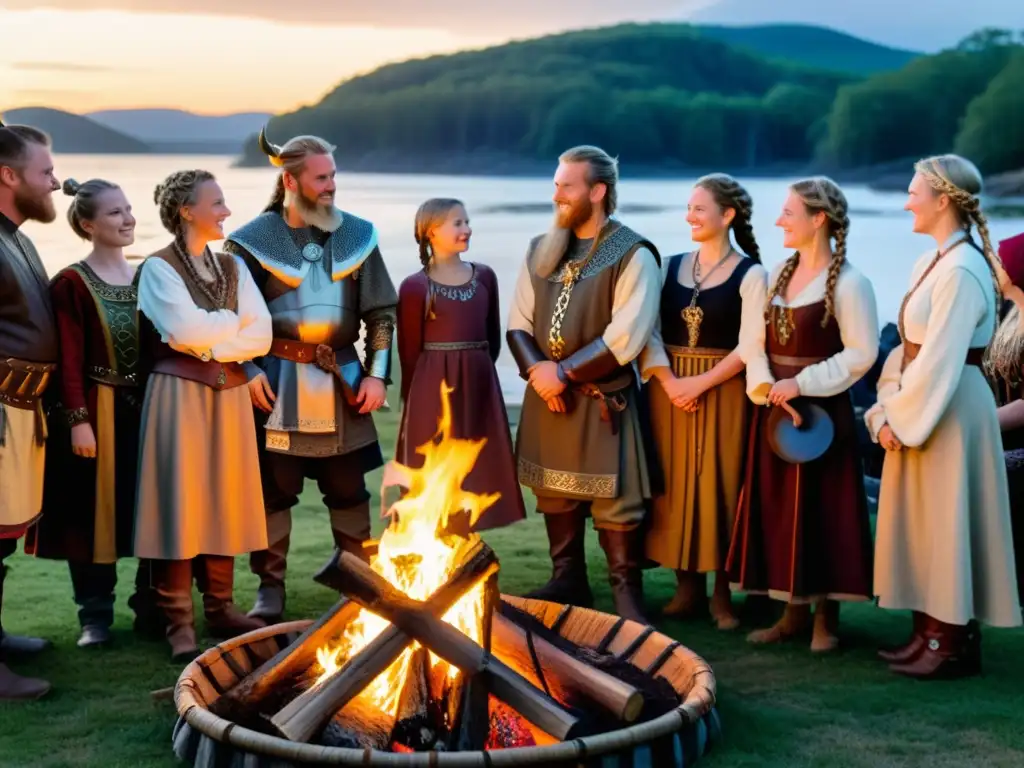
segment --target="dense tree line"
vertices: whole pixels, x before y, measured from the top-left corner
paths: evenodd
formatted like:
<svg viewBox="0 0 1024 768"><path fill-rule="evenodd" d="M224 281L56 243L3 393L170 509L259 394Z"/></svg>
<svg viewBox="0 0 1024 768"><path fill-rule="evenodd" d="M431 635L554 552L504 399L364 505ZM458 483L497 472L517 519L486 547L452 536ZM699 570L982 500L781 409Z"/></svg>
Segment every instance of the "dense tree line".
<svg viewBox="0 0 1024 768"><path fill-rule="evenodd" d="M452 155L491 152L531 159L548 159L573 143L598 143L630 164L676 163L702 167L746 168L814 159L842 167L859 166L960 147L992 171L1021 162L1019 145L1013 140L1013 121L1001 126L998 116L1008 109L1024 110L1024 71L1017 39L1001 30L982 30L951 51L915 59L901 69L865 78L775 60L715 40L686 25L630 25L571 33L387 66L339 85L317 105L274 118L268 130L275 141L306 132L321 135L337 145L339 157ZM245 150L247 162L263 162L253 141Z"/></svg>

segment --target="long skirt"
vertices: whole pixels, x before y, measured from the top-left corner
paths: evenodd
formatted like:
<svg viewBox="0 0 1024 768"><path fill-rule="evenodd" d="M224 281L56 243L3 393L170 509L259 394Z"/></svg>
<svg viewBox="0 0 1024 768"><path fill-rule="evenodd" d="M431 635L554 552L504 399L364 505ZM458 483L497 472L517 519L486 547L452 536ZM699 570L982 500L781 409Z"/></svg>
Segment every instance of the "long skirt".
<svg viewBox="0 0 1024 768"><path fill-rule="evenodd" d="M776 454L768 441L767 428L770 408L757 408L750 435L744 487L727 564L733 588L791 603L808 603L823 599L865 601L872 597L872 540L853 408L848 392L832 397L810 399L828 413L834 425L834 439L824 454L816 460L802 464L790 464Z"/></svg>
<svg viewBox="0 0 1024 768"><path fill-rule="evenodd" d="M750 408L743 376L736 376L704 394L697 412L689 413L672 405L660 383L653 381L647 385L651 414L651 426L665 484L664 492L654 498L646 540L646 556L665 568L705 573L724 569L741 488ZM679 354L672 357L673 372L678 376L699 375L711 369L723 356L700 356Z"/></svg>
<svg viewBox="0 0 1024 768"><path fill-rule="evenodd" d="M202 555L233 556L268 548L267 527L258 459L253 411L247 387L242 386L218 391L197 382L162 374L150 376L143 408L135 530L135 555L141 558L183 560Z"/></svg>
<svg viewBox="0 0 1024 768"><path fill-rule="evenodd" d="M875 585L881 607L922 612L945 623L965 626L972 618L1000 628L1021 625L1006 472L994 399L981 371L975 366L966 366L944 416L923 446L887 453L880 484L875 567Z"/></svg>

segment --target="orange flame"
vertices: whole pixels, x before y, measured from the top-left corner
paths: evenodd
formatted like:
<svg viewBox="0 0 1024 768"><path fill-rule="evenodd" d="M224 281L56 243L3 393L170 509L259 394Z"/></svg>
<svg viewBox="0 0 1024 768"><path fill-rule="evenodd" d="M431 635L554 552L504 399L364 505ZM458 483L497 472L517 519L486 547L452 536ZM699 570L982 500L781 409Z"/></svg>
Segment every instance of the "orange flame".
<svg viewBox="0 0 1024 768"><path fill-rule="evenodd" d="M449 531L449 526L456 514L467 513L471 528L483 513L500 498L500 493L476 494L463 490L462 485L472 470L486 441L453 438L449 394L455 390L442 381L441 386L441 412L437 431L431 440L415 449L425 458L420 470L398 464L398 468L409 480L407 493L390 508L391 522L380 538L376 557L371 560L371 568L412 599L426 600L449 579L458 564L457 556L468 540ZM319 648L316 656L322 672L317 681L318 685L338 672L351 657L377 637L388 625L388 621L363 609L350 624L336 645ZM390 667L367 686L360 695L394 718L412 653L420 645L413 643ZM442 619L478 643L482 641L484 583L480 582L452 606ZM430 653L432 668L442 664L449 679L456 680L460 671ZM468 541L474 542L479 536L470 532Z"/></svg>

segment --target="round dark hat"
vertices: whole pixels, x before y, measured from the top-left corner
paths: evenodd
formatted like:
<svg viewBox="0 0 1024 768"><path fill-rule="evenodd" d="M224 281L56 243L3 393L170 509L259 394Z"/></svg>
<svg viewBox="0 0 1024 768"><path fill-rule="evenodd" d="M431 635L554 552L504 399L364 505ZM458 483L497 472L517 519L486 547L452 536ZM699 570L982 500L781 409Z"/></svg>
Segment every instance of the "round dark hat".
<svg viewBox="0 0 1024 768"><path fill-rule="evenodd" d="M767 422L768 439L773 451L786 462L796 464L812 461L822 456L830 446L834 437L834 425L828 414L821 406L802 399L796 399L781 406L773 406Z"/></svg>

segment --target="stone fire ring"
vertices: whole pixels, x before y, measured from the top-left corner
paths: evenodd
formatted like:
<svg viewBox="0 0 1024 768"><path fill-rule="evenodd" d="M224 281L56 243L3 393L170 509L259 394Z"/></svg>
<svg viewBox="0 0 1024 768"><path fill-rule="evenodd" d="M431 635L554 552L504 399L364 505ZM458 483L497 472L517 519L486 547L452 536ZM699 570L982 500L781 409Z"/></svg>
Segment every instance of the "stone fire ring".
<svg viewBox="0 0 1024 768"><path fill-rule="evenodd" d="M609 732L545 746L511 748L489 751L398 753L301 744L246 729L212 714L208 705L252 670L294 641L313 622L299 621L279 624L253 631L209 649L185 668L175 687L174 701L179 714L172 737L175 756L197 768L287 768L293 766L436 766L443 767L581 765L609 768L616 766L663 768L690 766L721 738L721 723L715 707L716 682L710 666L694 652L650 627L594 610L504 595L502 599L532 615L574 643L614 654L652 675L666 678L681 696L681 704L672 711L652 720Z"/></svg>

